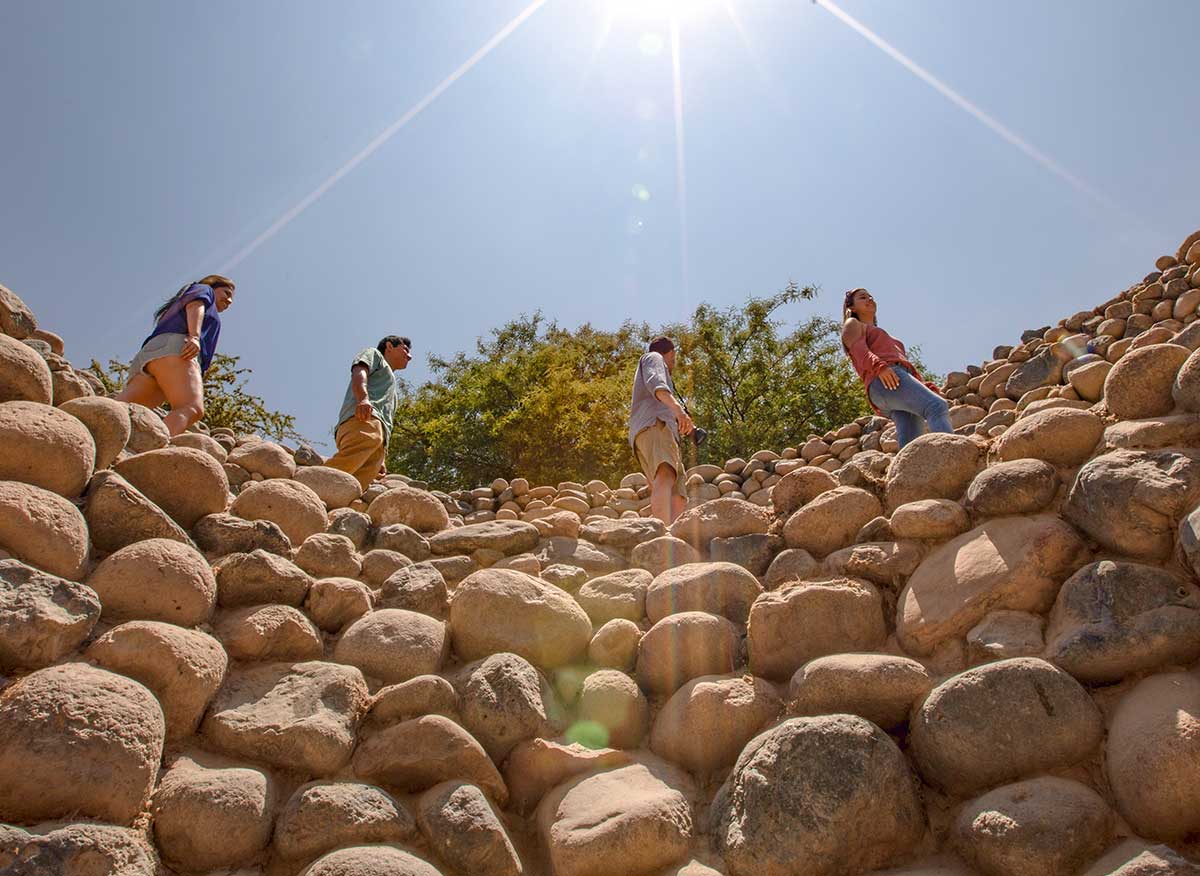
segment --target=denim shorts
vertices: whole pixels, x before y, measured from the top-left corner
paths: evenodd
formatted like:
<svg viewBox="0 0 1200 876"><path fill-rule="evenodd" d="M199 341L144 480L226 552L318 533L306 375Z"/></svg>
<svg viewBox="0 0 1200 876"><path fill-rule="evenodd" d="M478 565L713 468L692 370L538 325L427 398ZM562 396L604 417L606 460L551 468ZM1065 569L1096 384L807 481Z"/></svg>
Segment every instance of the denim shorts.
<svg viewBox="0 0 1200 876"><path fill-rule="evenodd" d="M131 362L129 368L129 376L145 373L144 368L147 363L156 359L172 356L180 356L187 339L186 334L172 333L165 333L149 338Z"/></svg>

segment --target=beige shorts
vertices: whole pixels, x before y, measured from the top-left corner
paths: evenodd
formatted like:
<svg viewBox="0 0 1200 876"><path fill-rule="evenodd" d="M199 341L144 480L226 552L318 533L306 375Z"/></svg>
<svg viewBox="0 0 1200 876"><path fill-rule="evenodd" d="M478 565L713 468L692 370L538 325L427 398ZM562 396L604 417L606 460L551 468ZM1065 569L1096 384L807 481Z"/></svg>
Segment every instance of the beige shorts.
<svg viewBox="0 0 1200 876"><path fill-rule="evenodd" d="M675 492L687 499L684 481L684 472L678 443L667 425L660 420L654 425L641 430L635 437L634 442L635 455L648 481L653 483L658 467L664 463L672 467L676 474L675 485Z"/></svg>
<svg viewBox="0 0 1200 876"><path fill-rule="evenodd" d="M156 359L181 355L187 336L183 334L173 333L165 333L153 337L146 341L144 345L131 362L129 368L129 376L144 373L145 364Z"/></svg>

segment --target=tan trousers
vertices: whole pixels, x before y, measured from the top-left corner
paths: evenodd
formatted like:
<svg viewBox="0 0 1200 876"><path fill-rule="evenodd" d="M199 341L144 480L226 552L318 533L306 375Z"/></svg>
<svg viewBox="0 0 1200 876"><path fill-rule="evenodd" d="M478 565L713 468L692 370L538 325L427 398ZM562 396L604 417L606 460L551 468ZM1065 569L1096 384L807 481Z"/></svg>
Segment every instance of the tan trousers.
<svg viewBox="0 0 1200 876"><path fill-rule="evenodd" d="M376 477L385 458L386 450L383 440L383 423L373 416L368 423L353 417L340 424L335 433L337 453L326 461L326 465L348 473L355 477L365 491Z"/></svg>

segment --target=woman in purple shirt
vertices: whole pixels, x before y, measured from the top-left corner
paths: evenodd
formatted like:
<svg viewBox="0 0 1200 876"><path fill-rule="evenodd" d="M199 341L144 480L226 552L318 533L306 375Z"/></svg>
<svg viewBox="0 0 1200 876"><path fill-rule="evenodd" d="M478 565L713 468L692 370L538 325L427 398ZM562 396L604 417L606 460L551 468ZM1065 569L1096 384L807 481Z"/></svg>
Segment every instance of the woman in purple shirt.
<svg viewBox="0 0 1200 876"><path fill-rule="evenodd" d="M199 281L188 283L158 308L154 315L155 327L130 365L128 384L115 398L155 408L166 402L172 409L163 419L171 436L180 434L204 416L202 374L209 368L216 349L221 323L219 314L231 306L236 284L221 275L209 275Z"/></svg>

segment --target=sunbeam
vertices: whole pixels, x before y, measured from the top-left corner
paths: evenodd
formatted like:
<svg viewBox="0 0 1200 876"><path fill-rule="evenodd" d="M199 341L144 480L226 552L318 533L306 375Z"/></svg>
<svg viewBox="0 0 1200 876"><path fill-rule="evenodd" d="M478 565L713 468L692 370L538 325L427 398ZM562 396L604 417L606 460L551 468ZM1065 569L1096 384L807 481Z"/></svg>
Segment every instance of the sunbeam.
<svg viewBox="0 0 1200 876"><path fill-rule="evenodd" d="M1107 208L1144 225L1144 220L1136 216L1105 194L1040 150L911 59L830 0L812 0L815 4L823 8L852 29L933 89L1046 169L1066 182L1078 191Z"/></svg>
<svg viewBox="0 0 1200 876"><path fill-rule="evenodd" d="M354 169L373 154L509 36L548 0L534 0L464 62L400 117L388 126L362 149L321 183L218 269L218 273L227 274L265 243L270 240Z"/></svg>
<svg viewBox="0 0 1200 876"><path fill-rule="evenodd" d="M679 206L681 281L685 300L689 300L688 233L684 138L683 94L681 76L681 57L680 36L678 18L671 15L670 24L670 33L672 60L674 114L676 150L676 178Z"/></svg>

